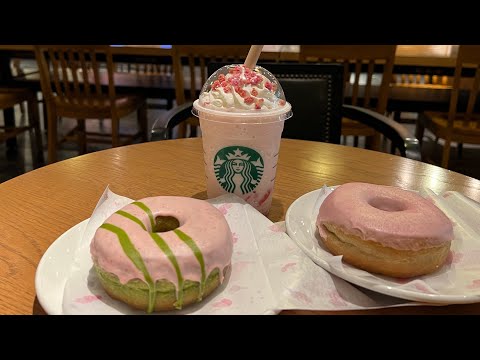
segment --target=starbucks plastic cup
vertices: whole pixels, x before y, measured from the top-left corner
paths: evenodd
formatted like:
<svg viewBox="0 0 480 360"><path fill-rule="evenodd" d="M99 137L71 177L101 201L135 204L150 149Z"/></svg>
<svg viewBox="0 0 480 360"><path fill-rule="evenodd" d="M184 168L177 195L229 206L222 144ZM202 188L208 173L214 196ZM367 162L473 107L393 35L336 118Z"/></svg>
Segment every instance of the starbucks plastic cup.
<svg viewBox="0 0 480 360"><path fill-rule="evenodd" d="M207 190L207 197L212 198L228 193L232 193L242 198L263 214L267 216L272 203L281 136L285 120L292 116L291 106L285 99L282 88L274 76L264 68L258 66L251 70L239 65L228 65L220 69L211 76L204 86L199 99L194 102L193 114L199 117L203 144Z"/></svg>

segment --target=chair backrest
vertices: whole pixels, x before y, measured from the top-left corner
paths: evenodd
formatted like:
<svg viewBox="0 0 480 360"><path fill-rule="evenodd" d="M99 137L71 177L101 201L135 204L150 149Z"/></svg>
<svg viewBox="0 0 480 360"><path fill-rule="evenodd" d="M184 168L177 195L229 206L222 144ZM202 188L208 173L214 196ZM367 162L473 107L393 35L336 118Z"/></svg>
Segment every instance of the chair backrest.
<svg viewBox="0 0 480 360"><path fill-rule="evenodd" d="M201 87L207 81L206 71L208 64L213 61L218 61L234 63L242 63L246 57L251 45L175 45L172 47L173 53L173 68L175 76L176 96L177 105L182 105L186 100L193 101L198 97L198 93ZM189 91L187 100L185 96L185 90L188 86ZM184 66L188 68L184 73Z"/></svg>
<svg viewBox="0 0 480 360"><path fill-rule="evenodd" d="M110 100L112 108L115 104L115 90L113 78L113 72L114 68L111 51L109 45L37 45L35 49L40 72L42 91L47 100L56 99L57 104L65 106L82 103L86 106L98 104L98 100ZM102 67L106 65L106 69Z"/></svg>
<svg viewBox="0 0 480 360"><path fill-rule="evenodd" d="M478 117L472 118L475 112L480 85L480 71L479 67L480 63L480 45L460 45L458 52L450 101L448 117L448 127L453 128L454 120L463 117L463 126L466 127L479 128L480 126ZM461 81L466 79L462 79L462 73L465 68L472 68L475 72L473 80L471 78L466 81ZM468 99L466 107L460 105L459 92L466 93ZM458 113L461 110L462 114Z"/></svg>
<svg viewBox="0 0 480 360"><path fill-rule="evenodd" d="M396 45L300 45L300 51L299 58L301 62L340 62L344 65L345 97L351 97L351 104L368 108L373 109L382 114L386 112L390 84L392 80L392 75L396 49ZM381 81L379 85L376 85L378 79L374 74L381 73ZM362 85L364 78L366 83ZM366 71L366 77L363 75Z"/></svg>
<svg viewBox="0 0 480 360"><path fill-rule="evenodd" d="M341 109L343 101L343 67L339 64L314 64L292 63L274 63L260 64L276 76L283 88L287 101L292 105L293 117L285 122L282 137L288 138L335 143L340 143L341 127ZM210 63L208 67L209 75L226 63Z"/></svg>

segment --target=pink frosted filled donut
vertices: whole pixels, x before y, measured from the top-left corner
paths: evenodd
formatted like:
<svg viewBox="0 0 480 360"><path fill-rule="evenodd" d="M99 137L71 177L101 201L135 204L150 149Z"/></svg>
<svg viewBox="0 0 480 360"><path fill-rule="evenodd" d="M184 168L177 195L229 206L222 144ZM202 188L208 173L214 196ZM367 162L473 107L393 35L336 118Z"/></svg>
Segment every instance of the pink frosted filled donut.
<svg viewBox="0 0 480 360"><path fill-rule="evenodd" d="M95 269L102 284L109 295L136 308L144 309L148 312L178 308L199 301L210 293L223 281L224 273L230 265L233 246L232 236L229 226L221 212L206 201L183 197L160 196L147 198L131 203L110 216L97 230L91 243L91 253Z"/></svg>
<svg viewBox="0 0 480 360"><path fill-rule="evenodd" d="M320 236L328 250L336 255L343 255L343 261L368 271L396 277L410 277L431 273L441 266L446 260L453 237L453 227L449 218L430 201L413 192L394 187L362 183L348 183L338 187L325 199L320 208L316 222Z"/></svg>

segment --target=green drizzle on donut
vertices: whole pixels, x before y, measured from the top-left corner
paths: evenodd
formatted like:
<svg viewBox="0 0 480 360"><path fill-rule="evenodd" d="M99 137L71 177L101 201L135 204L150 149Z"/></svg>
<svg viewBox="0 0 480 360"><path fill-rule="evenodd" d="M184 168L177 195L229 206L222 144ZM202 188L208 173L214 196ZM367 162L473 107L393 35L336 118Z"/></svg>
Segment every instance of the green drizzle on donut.
<svg viewBox="0 0 480 360"><path fill-rule="evenodd" d="M153 231L155 224L154 217L152 212L148 207L148 206L141 202L137 201L136 201L131 204L138 206L141 209L146 212L150 220L151 227L152 231Z"/></svg>
<svg viewBox="0 0 480 360"><path fill-rule="evenodd" d="M184 281L179 265L175 256L170 248L166 242L156 233L150 233L152 238L158 246L164 253L167 257L175 269L177 277L178 283L177 296L177 300L174 304L174 308L181 309L183 304L183 293Z"/></svg>
<svg viewBox="0 0 480 360"><path fill-rule="evenodd" d="M129 237L126 232L122 229L114 225L107 223L103 223L100 227L107 230L112 232L117 235L119 241L122 248L124 252L138 270L141 271L149 288L149 298L147 312L150 313L153 311L154 307L156 294L155 289L155 284L150 275L140 254L131 241Z"/></svg>
<svg viewBox="0 0 480 360"><path fill-rule="evenodd" d="M201 251L193 239L180 230L176 229L172 231L191 249L195 256L201 268L201 278L198 301L201 301L204 291L206 278L205 265L203 255Z"/></svg>
<svg viewBox="0 0 480 360"><path fill-rule="evenodd" d="M138 224L146 231L146 228L142 221L133 215L122 210L118 210L116 213L129 219L137 223Z"/></svg>
<svg viewBox="0 0 480 360"><path fill-rule="evenodd" d="M128 236L124 230L111 224L106 223L100 226L115 233L118 237L123 250L136 267L142 272L149 287L149 300L147 312L151 314L155 305L155 285L144 263L140 254L136 249ZM152 212L148 206L141 202L137 201L132 203L140 208L148 215L152 230L149 234L156 244L162 251L168 259L174 268L177 276L178 285L177 294L177 301L173 304L175 308L181 309L183 305L184 291L184 279L176 257L166 242L159 234L155 232L155 220ZM206 273L204 259L202 252L193 239L179 229L174 229L173 232L191 249L201 268L201 278L198 299L198 301L202 300L205 289L206 279ZM147 232L145 224L137 217L120 209L116 213L129 219L140 225Z"/></svg>

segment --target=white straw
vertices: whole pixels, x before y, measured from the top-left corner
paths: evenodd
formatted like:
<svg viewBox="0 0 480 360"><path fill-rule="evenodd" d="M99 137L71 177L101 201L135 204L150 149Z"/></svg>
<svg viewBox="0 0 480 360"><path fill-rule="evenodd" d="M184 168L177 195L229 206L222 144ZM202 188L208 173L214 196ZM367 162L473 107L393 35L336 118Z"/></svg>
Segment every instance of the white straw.
<svg viewBox="0 0 480 360"><path fill-rule="evenodd" d="M262 51L264 45L252 45L247 56L245 60L244 65L249 68L252 69L256 66L257 61Z"/></svg>

